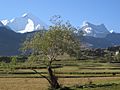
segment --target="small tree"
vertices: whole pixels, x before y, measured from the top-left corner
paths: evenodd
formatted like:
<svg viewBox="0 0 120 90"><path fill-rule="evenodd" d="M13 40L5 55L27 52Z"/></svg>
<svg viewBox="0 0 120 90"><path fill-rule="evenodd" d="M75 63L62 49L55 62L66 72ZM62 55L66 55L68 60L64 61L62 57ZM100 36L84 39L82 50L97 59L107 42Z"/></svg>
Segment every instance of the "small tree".
<svg viewBox="0 0 120 90"><path fill-rule="evenodd" d="M115 61L120 62L120 53L117 54L113 56L114 60Z"/></svg>
<svg viewBox="0 0 120 90"><path fill-rule="evenodd" d="M14 57L11 57L11 62L9 64L11 71L14 72L16 68L17 61L17 57L16 56L12 56Z"/></svg>
<svg viewBox="0 0 120 90"><path fill-rule="evenodd" d="M47 79L50 84L50 85L52 89L56 89L60 88L60 86L58 82L57 78L54 73L52 69L52 63L56 60L57 56L61 55L65 53L69 54L70 55L77 55L80 50L80 44L76 37L75 36L73 32L73 30L72 26L68 23L62 23L62 21L60 21L60 20L56 22L60 17L56 16L55 17L53 21L52 21L54 25L49 27L49 30L48 31L43 33L39 32L36 33L33 37L34 38L28 39L23 43L23 47L22 50L24 51L31 52L32 59L35 60L39 60L43 61L46 66L47 64L47 68L49 77L46 77L42 75L43 77ZM38 73L35 69L34 71L37 73ZM39 74L41 75L40 72ZM56 18L58 19L55 19ZM34 58L36 59L33 59Z"/></svg>
<svg viewBox="0 0 120 90"><path fill-rule="evenodd" d="M113 57L111 53L109 51L106 55L105 53L104 60L105 58L104 62L111 62L113 59Z"/></svg>

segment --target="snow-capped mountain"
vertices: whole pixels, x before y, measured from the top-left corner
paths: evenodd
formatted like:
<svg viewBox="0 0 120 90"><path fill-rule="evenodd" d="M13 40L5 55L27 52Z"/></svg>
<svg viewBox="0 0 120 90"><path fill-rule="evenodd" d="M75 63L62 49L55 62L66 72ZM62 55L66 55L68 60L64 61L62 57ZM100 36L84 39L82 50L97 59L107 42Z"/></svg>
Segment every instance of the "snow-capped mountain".
<svg viewBox="0 0 120 90"><path fill-rule="evenodd" d="M0 27L5 25L0 21Z"/></svg>
<svg viewBox="0 0 120 90"><path fill-rule="evenodd" d="M107 29L104 24L99 25L95 25L88 22L83 22L83 24L81 30L83 31L83 35L86 36L90 36L100 38L104 38L105 37L110 33Z"/></svg>
<svg viewBox="0 0 120 90"><path fill-rule="evenodd" d="M6 26L9 22L9 20L5 19L7 20L1 20L2 24Z"/></svg>
<svg viewBox="0 0 120 90"><path fill-rule="evenodd" d="M19 50L19 49L21 46L21 45L26 38L31 36L35 33L33 31L45 28L47 28L49 27L38 19L40 18L38 18L33 15L29 13L27 13L19 17L9 20L4 20L0 21L0 55L3 56L10 56L19 55L22 53ZM110 47L116 45L120 45L120 33L116 33L112 30L109 32L105 26L104 24L99 25L95 25L88 22L84 22L82 26L79 31L77 30L75 31L75 35L77 35L78 39L79 39L83 46L83 47L92 48L105 48ZM82 31L84 36L81 36ZM27 32L31 32L33 33L25 33ZM12 31L13 30L15 31ZM24 34L21 34L22 33Z"/></svg>
<svg viewBox="0 0 120 90"><path fill-rule="evenodd" d="M26 13L24 14L20 17L17 17L10 20L2 20L1 22L6 26L8 26L13 30L18 33L22 33L31 32L36 30L40 30L48 27L47 26L47 25L41 21L41 20L30 13Z"/></svg>

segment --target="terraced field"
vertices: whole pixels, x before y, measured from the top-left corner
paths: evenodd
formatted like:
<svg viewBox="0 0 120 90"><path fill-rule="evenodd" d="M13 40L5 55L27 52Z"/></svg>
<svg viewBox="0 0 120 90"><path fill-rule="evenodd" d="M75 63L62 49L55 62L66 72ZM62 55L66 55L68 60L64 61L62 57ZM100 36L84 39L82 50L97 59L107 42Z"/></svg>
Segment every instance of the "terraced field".
<svg viewBox="0 0 120 90"><path fill-rule="evenodd" d="M112 88L116 88L115 90L120 90L120 64L118 63L100 63L93 60L79 61L81 60L60 60L56 62L54 62L53 66L54 68L52 69L56 72L55 73L59 79L59 81L62 85L71 87L72 88L75 90L81 90L81 88L76 87L76 85L80 85L93 84L97 85L102 84L113 84L111 83L117 84L116 86L103 87L89 88L84 88L84 90L103 90L105 88L104 90L114 90L115 89L111 89ZM22 64L21 64L14 66L17 68L13 71L11 71L7 68L3 68L1 65L0 72L0 90L16 90L17 87L18 89L19 90L46 90L49 84L48 85L47 81L38 74L37 74L30 68L34 69L33 68L37 70L40 73L46 76L47 76L47 71L44 65L43 64L39 65L39 64L34 65L34 64L30 66L26 63ZM110 89L109 89L108 88L110 87L112 87Z"/></svg>

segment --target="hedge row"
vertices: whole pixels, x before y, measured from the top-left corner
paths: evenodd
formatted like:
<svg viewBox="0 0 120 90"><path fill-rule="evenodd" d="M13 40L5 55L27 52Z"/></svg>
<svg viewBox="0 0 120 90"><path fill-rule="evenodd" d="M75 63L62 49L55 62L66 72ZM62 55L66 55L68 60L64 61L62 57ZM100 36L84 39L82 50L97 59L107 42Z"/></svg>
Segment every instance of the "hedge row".
<svg viewBox="0 0 120 90"><path fill-rule="evenodd" d="M108 74L112 74L113 75L120 74L120 72L56 72L56 74L78 74L76 75L83 74L87 74L85 75L89 74L87 75L94 74L98 74L96 75L103 74L101 75ZM36 74L36 73L32 71L30 72L24 72L21 71L17 72L9 72L9 74ZM7 72L1 71L0 74L5 74ZM47 74L47 72L39 72L42 74Z"/></svg>

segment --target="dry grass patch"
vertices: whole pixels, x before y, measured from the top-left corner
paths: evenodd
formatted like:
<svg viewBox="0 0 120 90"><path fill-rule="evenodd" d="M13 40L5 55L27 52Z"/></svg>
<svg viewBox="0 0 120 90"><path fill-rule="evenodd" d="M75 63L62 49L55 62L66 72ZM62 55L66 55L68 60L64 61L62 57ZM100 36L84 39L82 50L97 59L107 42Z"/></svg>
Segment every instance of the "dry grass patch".
<svg viewBox="0 0 120 90"><path fill-rule="evenodd" d="M47 89L49 84L48 83L46 79L42 78L0 78L0 90L45 90ZM108 83L112 82L110 83L114 82L112 83L116 82L120 83L120 77L95 77L91 78L59 78L60 85L61 84L67 86L72 86L77 84L79 85L86 84L90 83L87 81L92 80L93 83L99 83L97 84L102 83Z"/></svg>
<svg viewBox="0 0 120 90"><path fill-rule="evenodd" d="M0 78L0 90L46 90L48 85L47 81L45 79L41 78Z"/></svg>
<svg viewBox="0 0 120 90"><path fill-rule="evenodd" d="M97 84L112 83L120 83L120 77L94 77L90 78L60 78L59 81L61 83L64 85L71 86L78 84L78 85L89 84L90 81L92 81L92 83Z"/></svg>

